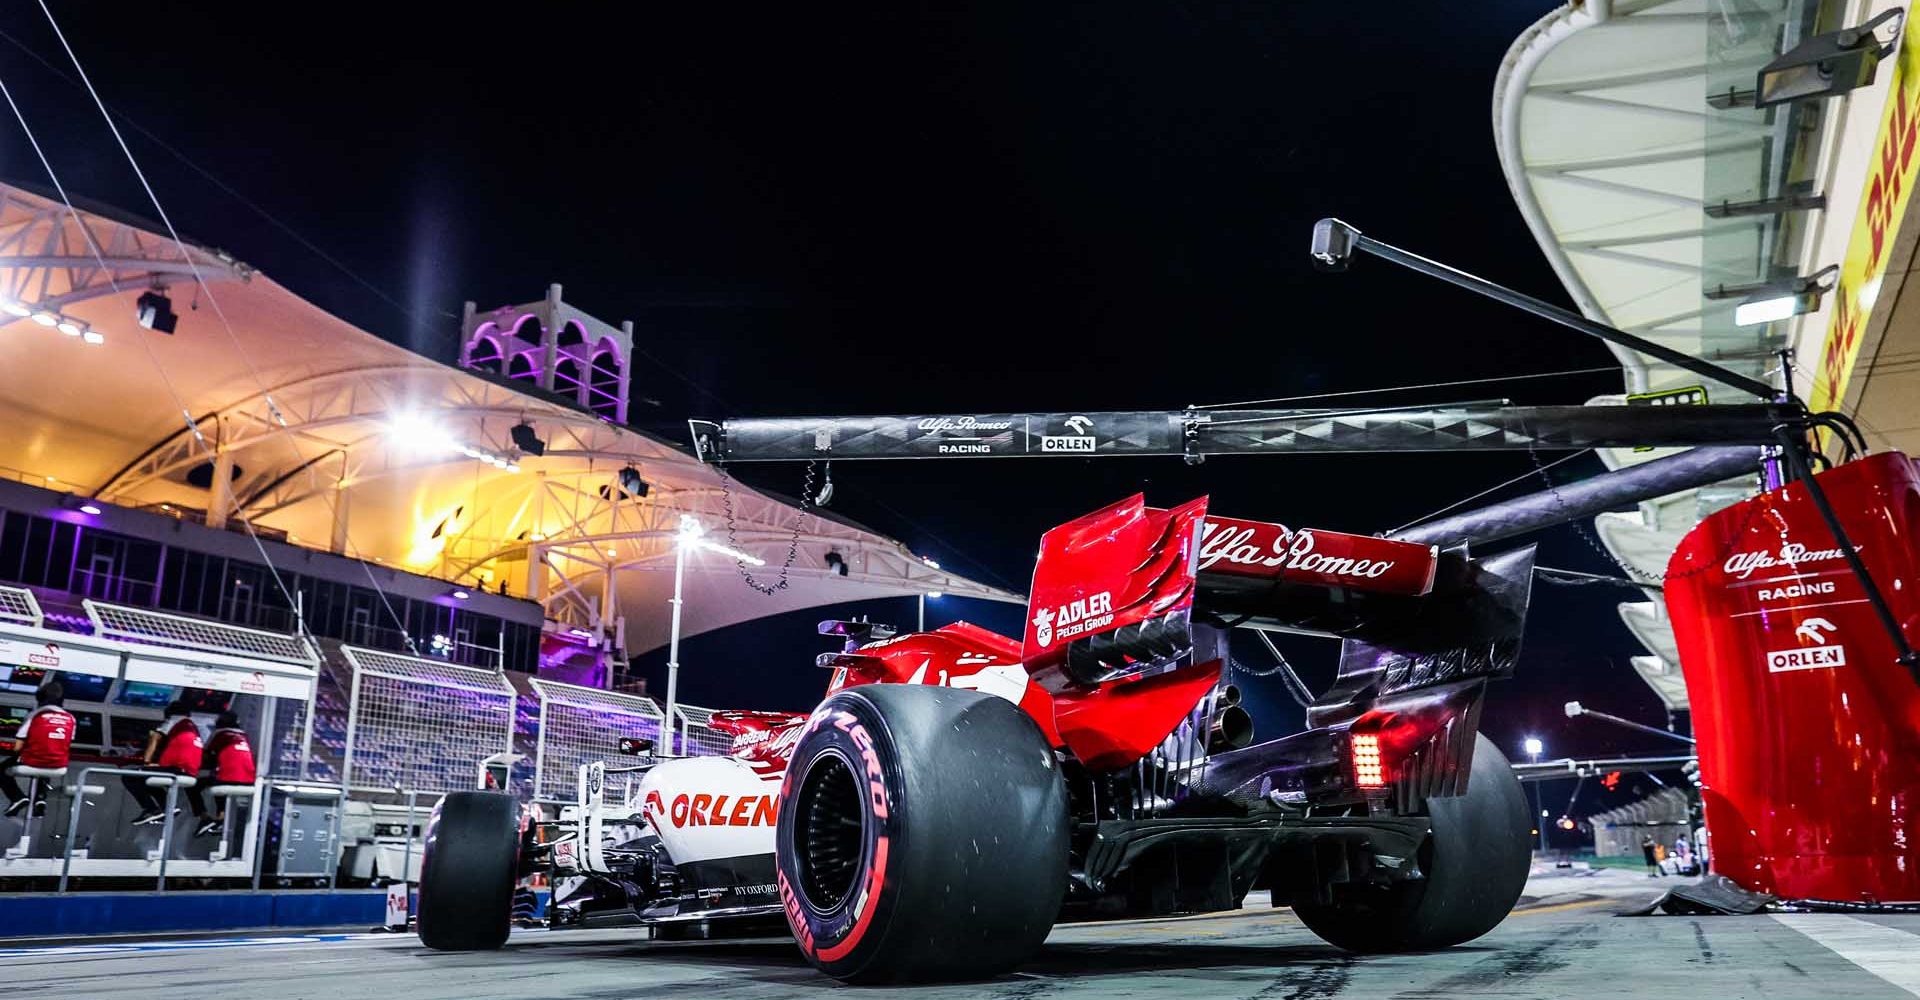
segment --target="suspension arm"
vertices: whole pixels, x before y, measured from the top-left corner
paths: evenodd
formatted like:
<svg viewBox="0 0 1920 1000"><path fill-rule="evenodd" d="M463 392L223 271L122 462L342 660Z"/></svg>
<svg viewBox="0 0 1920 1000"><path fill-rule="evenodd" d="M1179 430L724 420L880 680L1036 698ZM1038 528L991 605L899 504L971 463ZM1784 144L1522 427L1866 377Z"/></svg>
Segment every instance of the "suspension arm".
<svg viewBox="0 0 1920 1000"><path fill-rule="evenodd" d="M1567 450L1600 447L1736 445L1775 445L1774 427L1804 421L1804 412L1794 403L1666 407L1640 406L1514 406L1478 404L1380 409L1247 409L754 418L689 422L697 456L709 462L789 461L964 457L1088 457L1181 456L1196 462L1208 455L1506 450Z"/></svg>

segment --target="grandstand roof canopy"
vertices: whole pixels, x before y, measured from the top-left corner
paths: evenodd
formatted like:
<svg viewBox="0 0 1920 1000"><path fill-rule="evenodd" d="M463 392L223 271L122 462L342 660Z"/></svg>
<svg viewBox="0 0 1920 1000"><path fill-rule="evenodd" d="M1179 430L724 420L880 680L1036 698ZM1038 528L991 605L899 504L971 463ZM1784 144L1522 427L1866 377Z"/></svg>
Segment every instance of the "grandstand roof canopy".
<svg viewBox="0 0 1920 1000"><path fill-rule="evenodd" d="M546 598L550 618L589 627L624 614L628 649L639 652L665 643L676 531L682 514L696 515L717 538L726 536L725 499L733 501L736 547L766 560L760 579L777 578L800 525L789 587L769 597L748 588L731 559L711 552L691 552L682 633L689 635L783 611L927 591L1006 601L1020 598L925 564L898 542L841 520L806 515L782 500L741 487L667 442L495 381L416 356L329 314L227 255L195 247L190 262L164 233L86 210L76 219L61 203L19 188L0 184L0 295L33 311L46 310L104 338L101 343L4 312L0 322L0 474L124 505L159 509L219 525L221 508L301 543L472 586L507 584L513 594ZM520 456L516 473L395 431L427 423L459 442L502 456L516 454L509 429L525 420L548 445L545 457ZM171 337L136 325L136 299L156 285L167 288L180 323ZM606 488L631 463L652 488L643 500ZM211 490L214 453L232 465L230 499ZM826 562L829 551L841 553L848 572L839 576ZM108 266L100 268L80 225L84 224ZM194 268L209 282L209 293L195 294ZM549 568L529 577L535 560Z"/></svg>

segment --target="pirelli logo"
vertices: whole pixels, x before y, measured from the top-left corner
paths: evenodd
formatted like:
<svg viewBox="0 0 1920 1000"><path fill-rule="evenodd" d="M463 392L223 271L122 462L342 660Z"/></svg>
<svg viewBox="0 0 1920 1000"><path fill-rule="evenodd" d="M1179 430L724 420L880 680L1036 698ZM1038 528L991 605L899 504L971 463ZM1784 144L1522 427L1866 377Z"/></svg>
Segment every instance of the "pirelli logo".
<svg viewBox="0 0 1920 1000"><path fill-rule="evenodd" d="M1845 648L1840 646L1819 646L1808 648L1772 651L1766 654L1768 672L1782 672L1812 669L1825 669L1838 667L1846 665Z"/></svg>

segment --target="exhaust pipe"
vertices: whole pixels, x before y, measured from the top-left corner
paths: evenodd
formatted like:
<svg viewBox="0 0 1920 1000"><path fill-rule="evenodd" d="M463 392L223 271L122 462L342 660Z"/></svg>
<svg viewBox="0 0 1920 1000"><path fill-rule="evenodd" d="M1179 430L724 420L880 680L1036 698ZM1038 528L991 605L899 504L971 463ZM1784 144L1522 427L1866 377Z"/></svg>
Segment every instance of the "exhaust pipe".
<svg viewBox="0 0 1920 1000"><path fill-rule="evenodd" d="M1229 686L1227 692L1222 692L1221 705L1215 713L1208 734L1207 746L1210 753L1241 749L1252 744L1254 733L1254 722L1249 712L1238 704L1238 690ZM1228 691L1232 693L1232 701L1228 702Z"/></svg>

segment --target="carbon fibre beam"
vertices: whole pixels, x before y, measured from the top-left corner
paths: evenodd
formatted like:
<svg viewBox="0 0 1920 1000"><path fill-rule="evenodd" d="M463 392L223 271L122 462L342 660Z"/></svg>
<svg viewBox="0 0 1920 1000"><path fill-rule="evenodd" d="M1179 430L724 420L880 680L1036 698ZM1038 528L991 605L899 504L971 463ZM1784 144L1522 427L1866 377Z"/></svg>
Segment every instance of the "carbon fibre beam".
<svg viewBox="0 0 1920 1000"><path fill-rule="evenodd" d="M1025 413L760 418L690 422L697 455L706 461L727 462L974 457L1077 457L1180 456L1196 462L1208 455L1505 450L1564 450L1597 447L1740 445L1776 444L1773 427L1804 421L1804 411L1794 404L1655 406L1513 406L1472 404L1382 409L1271 409Z"/></svg>
<svg viewBox="0 0 1920 1000"><path fill-rule="evenodd" d="M1464 542L1484 544L1630 506L1644 500L1704 486L1758 471L1763 455L1759 448L1748 446L1698 448L1535 493L1525 495L1390 533L1386 537L1407 541L1450 546Z"/></svg>

